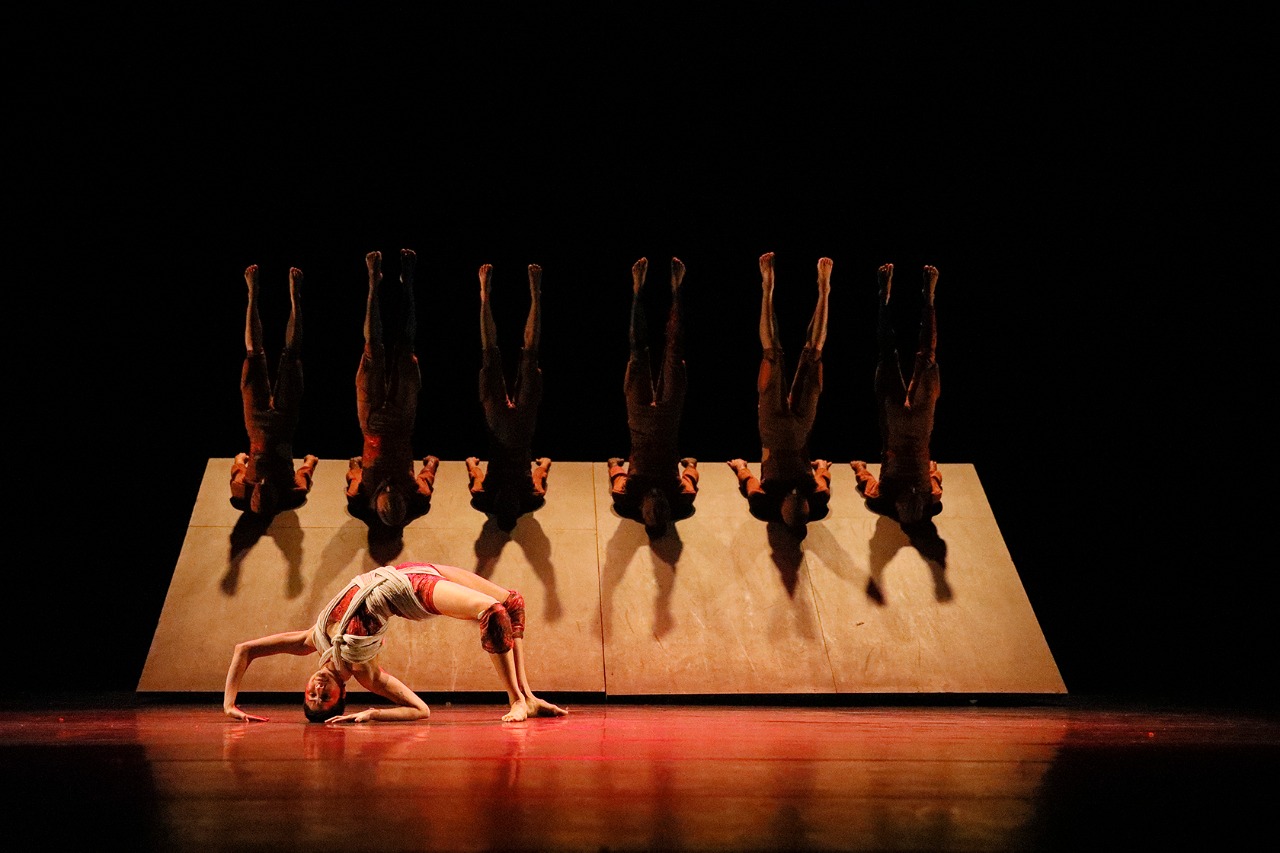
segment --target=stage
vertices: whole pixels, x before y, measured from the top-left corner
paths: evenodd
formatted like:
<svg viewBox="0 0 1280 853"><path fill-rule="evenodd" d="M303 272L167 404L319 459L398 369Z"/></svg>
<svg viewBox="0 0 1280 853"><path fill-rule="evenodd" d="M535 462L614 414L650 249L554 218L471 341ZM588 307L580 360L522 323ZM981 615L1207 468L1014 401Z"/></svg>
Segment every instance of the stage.
<svg viewBox="0 0 1280 853"><path fill-rule="evenodd" d="M19 848L193 851L438 850L602 851L681 850L1003 851L1109 849L1247 849L1269 834L1280 728L1275 716L1239 711L1099 705L1064 695L1011 705L822 705L568 702L569 717L501 723L502 704L440 702L428 722L334 727L305 723L297 700L258 705L270 723L240 723L223 716L218 696L134 698L118 703L84 701L0 712L0 769L6 782L6 837Z"/></svg>

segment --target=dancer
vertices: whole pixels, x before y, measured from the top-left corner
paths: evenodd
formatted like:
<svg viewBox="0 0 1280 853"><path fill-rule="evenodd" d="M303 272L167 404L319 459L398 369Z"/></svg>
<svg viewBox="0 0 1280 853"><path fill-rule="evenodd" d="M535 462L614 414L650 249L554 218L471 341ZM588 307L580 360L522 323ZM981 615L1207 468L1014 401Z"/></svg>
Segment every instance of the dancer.
<svg viewBox="0 0 1280 853"><path fill-rule="evenodd" d="M236 508L268 519L279 511L298 507L307 500L318 458L308 454L295 472L293 454L293 440L299 420L303 388L302 346L303 328L302 316L303 272L295 267L289 270L289 280L291 307L283 350L279 359L275 387L271 385L263 339L263 330L258 307L259 289L259 266L253 263L243 271L248 290L245 332L245 353L240 384L245 426L249 439L249 452L236 454L231 467L230 482L231 503Z"/></svg>
<svg viewBox="0 0 1280 853"><path fill-rule="evenodd" d="M942 476L929 452L936 404L940 394L940 376L936 356L937 331L934 299L939 270L929 264L923 267L922 306L918 343L909 382L904 379L889 309L894 265L885 263L878 269L878 358L874 382L881 439L881 465L878 479L868 471L865 461L855 459L850 463L867 506L875 512L895 518L904 526L925 522L942 511Z"/></svg>
<svg viewBox="0 0 1280 853"><path fill-rule="evenodd" d="M237 706L240 685L250 664L258 658L279 654L302 655L320 652L319 668L307 681L304 691L304 714L310 722L346 723L425 720L431 715L427 704L404 683L377 664L390 618L397 616L419 622L437 614L479 623L482 649L488 652L506 691L510 706L502 721L521 721L533 716L563 716L569 712L536 696L529 684L525 664L525 618L523 597L518 591L507 589L461 568L439 564L413 562L381 567L355 577L327 603L311 627L269 635L236 645L225 683L223 710L228 716L241 721L266 722L268 718L246 713ZM364 688L394 703L394 707L373 707L354 713L346 713L346 683L352 676Z"/></svg>
<svg viewBox="0 0 1280 853"><path fill-rule="evenodd" d="M382 254L377 251L367 253L368 289L364 327L365 344L356 375L357 412L363 436L362 455L349 459L346 493L350 514L369 523L380 523L389 528L399 528L428 511L439 461L436 456L426 456L416 474L412 442L422 379L415 349L416 323L414 293L415 251L403 248L400 253L400 288L387 313L397 318L384 332L382 292Z"/></svg>
<svg viewBox="0 0 1280 853"><path fill-rule="evenodd" d="M784 395L785 361L773 305L774 277L774 253L767 252L758 259L763 282L759 334L763 352L758 378L758 418L762 449L761 474L758 479L740 457L727 462L738 478L740 492L747 498L751 514L764 521L780 521L799 538L806 536L808 522L822 519L828 514L830 495L830 462L809 457L809 440L822 387L822 349L825 344L832 261L824 256L817 263L818 299L808 327L807 336L789 392Z"/></svg>
<svg viewBox="0 0 1280 853"><path fill-rule="evenodd" d="M481 467L479 457L466 458L472 507L494 517L504 533L513 530L521 514L535 510L544 504L551 459L545 457L533 458L531 449L542 393L542 375L538 363L541 323L541 266L528 265L530 301L514 394L509 395L490 301L492 265L486 263L479 268L480 294L480 335L482 359L479 381L479 396L486 424L490 456L486 467Z"/></svg>
<svg viewBox="0 0 1280 853"><path fill-rule="evenodd" d="M698 488L697 459L678 456L679 429L687 390L687 370L683 355L683 331L680 295L686 266L676 257L671 260L671 299L668 313L662 364L656 378L652 371L642 291L647 273L648 260L643 257L632 266L633 293L630 322L630 355L623 381L631 448L629 458L611 457L608 470L614 507L622 516L642 521L650 538L664 536L671 521L691 516Z"/></svg>

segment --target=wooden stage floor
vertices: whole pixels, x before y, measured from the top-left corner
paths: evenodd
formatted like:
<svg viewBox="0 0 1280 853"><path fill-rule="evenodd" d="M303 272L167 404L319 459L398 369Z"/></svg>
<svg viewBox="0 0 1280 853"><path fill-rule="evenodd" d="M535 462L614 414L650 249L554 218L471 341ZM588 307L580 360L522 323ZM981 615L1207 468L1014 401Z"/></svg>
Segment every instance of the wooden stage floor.
<svg viewBox="0 0 1280 853"><path fill-rule="evenodd" d="M4 833L13 849L216 851L518 851L763 850L922 851L1252 849L1270 835L1280 760L1280 718L1268 711L1153 708L1052 696L1025 704L790 705L570 702L569 717L502 724L502 706L481 697L469 704L434 704L430 722L330 727L306 723L293 699L244 703L271 717L271 723L241 724L222 715L219 696L161 700L138 695L97 702L44 701L0 711L0 772L6 783Z"/></svg>

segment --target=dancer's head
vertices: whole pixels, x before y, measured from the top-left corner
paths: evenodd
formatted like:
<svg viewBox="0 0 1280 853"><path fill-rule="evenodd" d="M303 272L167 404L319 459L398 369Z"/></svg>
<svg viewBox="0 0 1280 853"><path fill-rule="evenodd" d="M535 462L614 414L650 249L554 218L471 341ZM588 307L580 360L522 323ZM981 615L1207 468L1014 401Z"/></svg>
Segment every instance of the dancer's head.
<svg viewBox="0 0 1280 853"><path fill-rule="evenodd" d="M250 497L250 511L259 516L268 517L274 515L279 505L279 497L277 489L272 483L264 481L254 485Z"/></svg>
<svg viewBox="0 0 1280 853"><path fill-rule="evenodd" d="M345 710L346 692L345 683L326 667L320 669L309 678L304 689L303 705L306 718L311 722L323 722L333 717L343 714Z"/></svg>
<svg viewBox="0 0 1280 853"><path fill-rule="evenodd" d="M901 489L895 496L894 502L896 517L900 524L907 525L919 523L927 518L927 503L932 494L928 491L922 491L919 485L913 485L908 488Z"/></svg>
<svg viewBox="0 0 1280 853"><path fill-rule="evenodd" d="M798 490L792 489L783 499L781 503L780 512L783 523L797 536L803 537L807 530L807 524L809 516L809 507L807 495L800 494Z"/></svg>
<svg viewBox="0 0 1280 853"><path fill-rule="evenodd" d="M647 533L652 538L658 538L665 534L671 519L671 510L669 501L666 494L660 489L654 487L647 490L641 500L640 510Z"/></svg>
<svg viewBox="0 0 1280 853"><path fill-rule="evenodd" d="M388 527L398 527L403 524L407 513L407 502L403 494L392 486L391 482L384 482L379 488L374 497L374 509L382 524Z"/></svg>

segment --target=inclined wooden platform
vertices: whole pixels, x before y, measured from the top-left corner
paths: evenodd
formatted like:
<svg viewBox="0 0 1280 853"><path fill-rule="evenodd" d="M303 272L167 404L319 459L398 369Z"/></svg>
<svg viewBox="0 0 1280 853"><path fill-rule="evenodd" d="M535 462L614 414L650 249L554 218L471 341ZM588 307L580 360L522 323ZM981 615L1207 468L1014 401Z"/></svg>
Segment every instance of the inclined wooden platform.
<svg viewBox="0 0 1280 853"><path fill-rule="evenodd" d="M401 541L379 542L347 510L343 494L346 460L321 460L307 504L275 518L267 531L255 531L228 502L229 459L210 459L137 690L160 693L221 691L231 650L237 641L311 625L320 607L353 576L383 564L416 559L457 565L522 591L528 603L529 672L536 691L614 696L900 694L1061 694L1067 692L972 465L943 464L945 499L934 537L912 542L897 524L865 509L847 464L834 464L831 513L801 540L750 515L725 462L700 460L701 486L695 513L662 539L650 543L641 525L616 515L610 504L605 462L553 462L546 505L505 534L469 504L464 463L441 462L431 511L406 527ZM499 687L474 626L455 619L394 623L382 661L413 689L424 693L490 691ZM275 658L255 663L243 685L246 692L299 691L315 659Z"/></svg>

